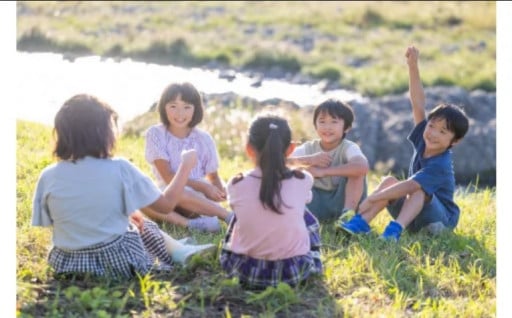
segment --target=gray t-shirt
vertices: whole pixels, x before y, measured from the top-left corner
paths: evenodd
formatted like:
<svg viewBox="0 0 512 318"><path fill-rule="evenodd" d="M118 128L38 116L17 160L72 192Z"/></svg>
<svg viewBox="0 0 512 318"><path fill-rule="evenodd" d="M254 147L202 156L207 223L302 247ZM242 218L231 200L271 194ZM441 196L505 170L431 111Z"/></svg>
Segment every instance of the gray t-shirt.
<svg viewBox="0 0 512 318"><path fill-rule="evenodd" d="M366 158L357 144L344 138L341 143L335 148L327 152L332 156L331 166L338 166L346 163L352 158L358 156ZM300 156L311 155L320 152L325 152L320 145L320 139L316 139L314 140L308 141L297 147L292 154L292 156ZM340 182L341 176L327 176L320 178L314 178L314 187L329 191L335 190Z"/></svg>
<svg viewBox="0 0 512 318"><path fill-rule="evenodd" d="M161 193L152 180L127 160L122 158L102 159L86 157L74 163L67 161L61 161L45 168L40 175L33 200L32 225L37 226L53 226L53 243L56 247L73 250L88 247L95 244L111 241L126 232L129 224L129 215L138 209L149 205L157 200Z"/></svg>

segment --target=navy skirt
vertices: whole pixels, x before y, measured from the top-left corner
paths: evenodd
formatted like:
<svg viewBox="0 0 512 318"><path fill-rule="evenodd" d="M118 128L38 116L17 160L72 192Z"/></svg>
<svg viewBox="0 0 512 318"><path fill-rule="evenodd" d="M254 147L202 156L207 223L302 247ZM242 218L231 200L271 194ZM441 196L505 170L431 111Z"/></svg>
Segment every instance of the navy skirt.
<svg viewBox="0 0 512 318"><path fill-rule="evenodd" d="M254 288L264 288L268 286L276 286L279 282L283 282L293 286L297 285L305 280L313 274L317 274L322 273L323 269L320 257L320 252L321 242L319 232L319 223L315 216L310 212L306 210L304 214L304 219L306 223L310 238L310 250L306 255L302 255L280 260L265 260L253 258L246 255L238 254L223 248L220 255L220 264L229 277L238 277L241 284ZM224 241L224 245L229 241L236 219L236 215L229 226Z"/></svg>

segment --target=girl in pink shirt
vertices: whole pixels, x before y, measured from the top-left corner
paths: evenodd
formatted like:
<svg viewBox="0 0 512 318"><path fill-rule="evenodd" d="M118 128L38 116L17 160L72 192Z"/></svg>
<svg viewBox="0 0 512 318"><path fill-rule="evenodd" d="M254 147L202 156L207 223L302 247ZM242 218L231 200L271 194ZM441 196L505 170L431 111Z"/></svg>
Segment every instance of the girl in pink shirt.
<svg viewBox="0 0 512 318"><path fill-rule="evenodd" d="M237 175L227 184L228 201L235 214L228 228L220 258L221 265L230 277L238 277L241 283L250 287L263 288L267 286L275 286L280 282L296 285L315 273L321 273L319 224L316 218L307 210L306 205L312 198L313 177L307 171L291 170L286 166L285 159L293 150L294 146L291 142L291 132L286 120L276 116L266 116L258 118L251 124L246 151L255 166L253 169Z"/></svg>

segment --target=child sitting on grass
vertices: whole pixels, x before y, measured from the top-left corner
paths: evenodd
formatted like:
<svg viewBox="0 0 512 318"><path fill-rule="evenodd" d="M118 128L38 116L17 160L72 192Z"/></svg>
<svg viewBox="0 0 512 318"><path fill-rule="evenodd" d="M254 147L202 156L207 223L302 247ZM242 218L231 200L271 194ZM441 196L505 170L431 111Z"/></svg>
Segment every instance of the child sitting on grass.
<svg viewBox="0 0 512 318"><path fill-rule="evenodd" d="M141 212L150 208L156 213L164 215L172 213L182 193L189 174L197 160L195 150L188 150L181 154L182 161L173 180L162 193L150 179L126 159L112 157L116 139L115 132L117 114L110 106L93 96L83 94L74 96L65 102L56 115L54 129L57 137L54 153L59 161L44 168L38 179L33 200L32 226L51 226L53 244L47 259L57 276L76 275L105 276L122 279L130 278L148 273L159 259L159 269L170 270L173 262L184 264L195 254L215 251L216 246L212 244L198 245L187 245L175 240L164 232L153 222L145 218ZM186 219L178 214L176 217L186 224Z"/></svg>
<svg viewBox="0 0 512 318"><path fill-rule="evenodd" d="M216 145L211 135L197 126L203 119L203 108L201 96L198 91L191 83L172 83L167 86L162 93L158 103L158 110L161 123L147 128L145 139L145 157L151 168L158 185L162 189L172 181L181 162L180 152L184 149L195 149L198 157L197 163L191 171L183 194L177 205L177 212L190 219L189 223L192 228L208 232L217 232L221 229L219 218L228 223L233 214L218 203L226 200L226 193L223 183L218 174L219 160ZM179 224L170 215L164 218L155 213L153 218L173 224Z"/></svg>
<svg viewBox="0 0 512 318"><path fill-rule="evenodd" d="M238 277L242 284L252 288L264 288L268 286L275 286L281 281L295 286L314 274L323 272L320 257L320 246L319 225L317 220L307 209L305 204L311 200L312 177L307 171L291 170L286 166L285 157L290 154L294 146L291 142L291 132L286 120L276 116L265 116L255 119L250 127L246 152L254 164L254 168L231 179L227 186L229 202L235 214L228 228L220 258L220 264L229 277Z"/></svg>
<svg viewBox="0 0 512 318"><path fill-rule="evenodd" d="M328 99L314 109L313 123L319 138L305 143L296 148L287 160L290 165L305 167L314 176L313 197L312 201L307 205L309 210L321 221L342 217L350 217L354 215L356 207L366 196L367 189L366 177L369 167L367 159L357 144L345 138L352 125L355 117L351 106L338 100Z"/></svg>
<svg viewBox="0 0 512 318"><path fill-rule="evenodd" d="M404 229L416 232L423 228L433 234L437 234L446 229L453 230L458 223L460 212L459 208L454 201L455 181L451 148L461 141L469 127L468 119L463 111L459 107L449 104L440 104L425 116L425 96L420 79L418 64L418 50L414 46L407 48L406 55L409 72L409 90L415 127L408 137L414 148L414 152L409 169L409 176L407 180L400 181L391 176L384 178L375 191L370 195L359 205L358 212L350 221L337 223L340 229L351 234L366 233L370 232L369 224L376 215L386 207L391 215L395 220L390 221L381 237L386 240L398 241Z"/></svg>

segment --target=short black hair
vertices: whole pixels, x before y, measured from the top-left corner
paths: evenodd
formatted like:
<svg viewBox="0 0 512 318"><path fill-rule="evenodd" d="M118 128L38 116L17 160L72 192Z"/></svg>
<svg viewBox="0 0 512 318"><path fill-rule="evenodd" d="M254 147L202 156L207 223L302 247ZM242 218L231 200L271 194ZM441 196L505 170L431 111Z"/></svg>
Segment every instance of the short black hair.
<svg viewBox="0 0 512 318"><path fill-rule="evenodd" d="M162 93L158 103L158 109L160 117L161 122L167 127L171 124L170 123L167 117L165 106L169 102L176 99L179 95L181 98L181 100L194 106L194 113L191 121L188 126L192 128L201 122L203 118L203 108L201 96L197 89L190 83L185 82L183 83L172 83L167 86Z"/></svg>
<svg viewBox="0 0 512 318"><path fill-rule="evenodd" d="M429 112L427 119L429 120L445 119L448 130L454 133L454 139L455 141L459 140L463 138L467 132L469 128L469 122L468 118L463 110L459 107L453 104L441 103Z"/></svg>
<svg viewBox="0 0 512 318"><path fill-rule="evenodd" d="M351 128L353 123L355 119L355 116L352 108L349 104L336 99L328 99L317 106L314 111L313 122L315 129L316 127L316 121L319 115L326 112L332 117L336 118L340 118L344 120L344 130ZM345 137L345 133L344 131L343 137Z"/></svg>

